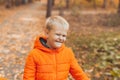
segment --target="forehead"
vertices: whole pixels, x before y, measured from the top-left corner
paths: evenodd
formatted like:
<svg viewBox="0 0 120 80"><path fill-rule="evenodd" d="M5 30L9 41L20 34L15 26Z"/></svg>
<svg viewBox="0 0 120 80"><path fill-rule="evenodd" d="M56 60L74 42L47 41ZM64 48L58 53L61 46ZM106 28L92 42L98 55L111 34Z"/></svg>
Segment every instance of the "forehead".
<svg viewBox="0 0 120 80"><path fill-rule="evenodd" d="M68 29L67 27L59 27L58 26L54 27L51 31L50 29L50 33L55 33L65 35L67 35Z"/></svg>
<svg viewBox="0 0 120 80"><path fill-rule="evenodd" d="M69 29L69 27L65 26L53 26L53 30L63 30L68 31Z"/></svg>

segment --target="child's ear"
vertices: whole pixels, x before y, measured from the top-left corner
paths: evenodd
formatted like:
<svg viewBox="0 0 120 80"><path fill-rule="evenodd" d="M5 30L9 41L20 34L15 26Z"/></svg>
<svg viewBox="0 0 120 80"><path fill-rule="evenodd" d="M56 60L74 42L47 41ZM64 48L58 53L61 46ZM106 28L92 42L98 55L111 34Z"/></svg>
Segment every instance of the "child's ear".
<svg viewBox="0 0 120 80"><path fill-rule="evenodd" d="M44 31L47 38L48 36L49 30L48 29L44 29Z"/></svg>
<svg viewBox="0 0 120 80"><path fill-rule="evenodd" d="M48 29L47 29L44 30L47 35L49 31Z"/></svg>

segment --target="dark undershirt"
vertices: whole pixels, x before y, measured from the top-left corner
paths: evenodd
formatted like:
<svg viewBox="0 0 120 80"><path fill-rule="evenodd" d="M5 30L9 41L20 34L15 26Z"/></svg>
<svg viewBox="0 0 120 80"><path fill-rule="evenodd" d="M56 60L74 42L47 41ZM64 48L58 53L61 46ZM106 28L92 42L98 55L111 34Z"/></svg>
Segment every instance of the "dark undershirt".
<svg viewBox="0 0 120 80"><path fill-rule="evenodd" d="M39 39L43 46L45 46L46 48L50 48L46 45L47 41L45 39L41 38Z"/></svg>

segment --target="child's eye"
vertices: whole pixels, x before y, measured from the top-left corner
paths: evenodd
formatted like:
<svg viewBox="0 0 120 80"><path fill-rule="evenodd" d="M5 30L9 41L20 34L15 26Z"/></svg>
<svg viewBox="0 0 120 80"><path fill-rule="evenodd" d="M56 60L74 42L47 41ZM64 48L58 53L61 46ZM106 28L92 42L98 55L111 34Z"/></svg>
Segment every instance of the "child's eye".
<svg viewBox="0 0 120 80"><path fill-rule="evenodd" d="M63 35L63 37L66 37L66 35Z"/></svg>
<svg viewBox="0 0 120 80"><path fill-rule="evenodd" d="M55 34L58 36L60 36L60 34Z"/></svg>

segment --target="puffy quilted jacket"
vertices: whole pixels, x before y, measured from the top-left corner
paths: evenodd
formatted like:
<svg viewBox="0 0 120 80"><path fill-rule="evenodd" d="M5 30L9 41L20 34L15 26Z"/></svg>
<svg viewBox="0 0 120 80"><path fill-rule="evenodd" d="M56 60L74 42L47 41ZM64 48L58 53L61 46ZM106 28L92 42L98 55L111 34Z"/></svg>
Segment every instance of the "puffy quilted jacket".
<svg viewBox="0 0 120 80"><path fill-rule="evenodd" d="M40 37L38 37L35 42L34 47L34 48L29 54L26 60L26 62L24 72L23 80L67 80L68 75L70 72L75 79L76 80L89 80L89 79L86 75L82 70L78 64L71 49L66 47L64 46L66 45L61 45L63 46L58 49L50 49L43 46L39 40Z"/></svg>

